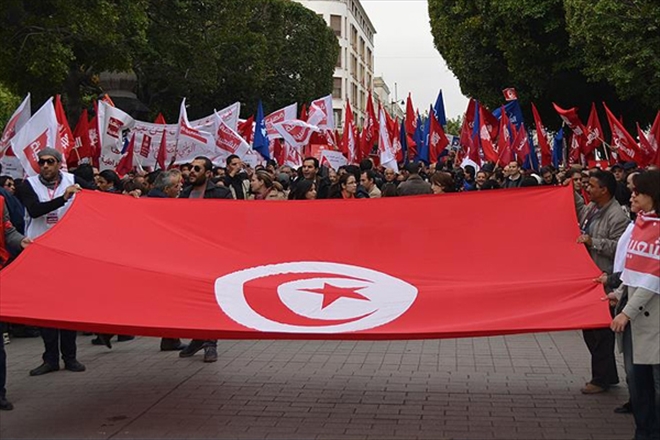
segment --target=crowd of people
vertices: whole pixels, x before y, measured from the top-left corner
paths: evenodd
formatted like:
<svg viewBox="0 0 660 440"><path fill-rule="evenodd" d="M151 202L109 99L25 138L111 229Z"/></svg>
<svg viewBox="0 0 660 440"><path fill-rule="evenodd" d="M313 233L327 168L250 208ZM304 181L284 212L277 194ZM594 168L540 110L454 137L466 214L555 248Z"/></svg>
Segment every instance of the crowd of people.
<svg viewBox="0 0 660 440"><path fill-rule="evenodd" d="M464 192L542 186L573 185L577 218L581 233L575 242L586 247L594 262L604 274L595 281L602 283L609 299L613 320L610 328L584 330L584 339L591 355L592 379L580 390L585 394L603 393L619 382L614 353L617 338L624 354L626 379L630 392L630 402L614 411L634 413L636 425L636 439L657 438L660 428L660 296L657 284L640 284L625 263L632 258L629 244L638 229L653 223L658 241L658 212L660 200L660 170L653 167L643 170L631 162L611 166L609 170L576 166L564 168L543 167L538 172L523 169L514 161L503 167L487 162L479 168L473 165L457 166L451 156L444 161L429 165L419 162L403 163L399 172L377 166L369 159L334 170L320 165L316 158L306 157L299 169L269 161L255 169L245 165L237 155L228 156L226 167L216 167L207 157L198 157L190 163L167 170L135 171L123 177L111 170L100 171L85 163L70 173L62 171L62 155L56 150L47 147L37 155L41 174L22 180L0 176L0 203L4 215L2 240L0 244L0 263L6 262L61 219L78 192L84 189L120 194L133 197L271 200L355 199ZM56 329L33 329L11 326L16 335L42 335L45 348L42 364L29 372L33 377L59 370L61 357L67 370L78 372L86 370L76 357L76 332ZM217 340L193 340L188 345L177 339L162 339L160 350L178 350L181 357L189 357L204 349L204 362L217 361ZM5 353L0 339L0 410L12 409L5 392ZM91 343L112 348L112 335L99 334ZM119 335L119 341L132 339L130 335ZM657 242L655 256L660 267Z"/></svg>

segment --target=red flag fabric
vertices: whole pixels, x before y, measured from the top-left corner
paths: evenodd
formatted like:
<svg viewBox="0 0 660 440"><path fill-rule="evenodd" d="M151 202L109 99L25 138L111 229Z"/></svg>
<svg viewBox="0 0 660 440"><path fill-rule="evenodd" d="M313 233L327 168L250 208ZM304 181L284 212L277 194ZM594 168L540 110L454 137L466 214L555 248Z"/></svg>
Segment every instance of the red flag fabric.
<svg viewBox="0 0 660 440"><path fill-rule="evenodd" d="M568 158L569 165L581 164L581 149L580 144L578 140L578 136L574 133L571 135L571 139Z"/></svg>
<svg viewBox="0 0 660 440"><path fill-rule="evenodd" d="M479 114L480 124L484 125L488 131L491 140L496 138L498 136L499 128L499 120L485 107L478 102L479 110Z"/></svg>
<svg viewBox="0 0 660 440"><path fill-rule="evenodd" d="M412 137L414 133L417 126L417 118L415 110L412 101L411 95L409 92L407 99L406 106L405 125L406 129L406 133Z"/></svg>
<svg viewBox="0 0 660 440"><path fill-rule="evenodd" d="M366 112L361 135L360 138L360 154L361 158L368 158L372 150L374 143L377 141L379 133L378 122L373 104L373 99L370 91L367 99Z"/></svg>
<svg viewBox="0 0 660 440"><path fill-rule="evenodd" d="M96 101L94 103L94 116L89 124L89 137L91 145L92 155L91 154L92 161L92 165L97 168L99 167L100 157L102 148L101 147L99 132L98 109L98 105Z"/></svg>
<svg viewBox="0 0 660 440"><path fill-rule="evenodd" d="M58 126L58 140L55 148L62 153L66 160L73 149L75 142L74 137L63 108L60 95L56 95L54 104L55 106L55 110Z"/></svg>
<svg viewBox="0 0 660 440"><path fill-rule="evenodd" d="M166 169L167 155L167 130L164 126L163 133L159 147L158 154L157 152L156 162L162 171Z"/></svg>
<svg viewBox="0 0 660 440"><path fill-rule="evenodd" d="M649 142L653 151L656 152L660 150L659 146L660 142L660 111L658 111L648 137Z"/></svg>
<svg viewBox="0 0 660 440"><path fill-rule="evenodd" d="M516 100L518 99L516 89L514 88L507 88L502 91L506 101L511 101Z"/></svg>
<svg viewBox="0 0 660 440"><path fill-rule="evenodd" d="M526 157L526 156L530 154L529 140L527 132L523 123L518 130L515 139L512 146L512 149L516 156L518 162L523 163Z"/></svg>
<svg viewBox="0 0 660 440"><path fill-rule="evenodd" d="M553 105L560 117L569 127L572 131L580 137L584 136L586 130L577 113L577 108L574 107L570 109L566 110L561 108L557 104L553 103Z"/></svg>
<svg viewBox="0 0 660 440"><path fill-rule="evenodd" d="M429 115L430 119L428 140L429 144L429 154L431 163L437 163L439 157L442 152L449 144L449 142L442 126L437 119L434 112L430 110Z"/></svg>
<svg viewBox="0 0 660 440"><path fill-rule="evenodd" d="M162 125L166 125L166 121L163 114L159 112L159 113L155 119L154 122L156 124Z"/></svg>
<svg viewBox="0 0 660 440"><path fill-rule="evenodd" d="M67 159L67 166L72 168L78 166L81 159L92 157L93 152L89 134L89 126L87 109L84 109L82 112L73 132L74 142L74 146Z"/></svg>
<svg viewBox="0 0 660 440"><path fill-rule="evenodd" d="M503 167L509 164L512 160L513 154L511 145L513 141L510 129L509 119L505 110L502 106L498 142L497 140L498 150L498 164Z"/></svg>
<svg viewBox="0 0 660 440"><path fill-rule="evenodd" d="M487 128L487 119L486 113L490 114L483 106L479 105L479 120L480 124L479 131L480 144L482 148L485 159L490 162L497 163L498 159L498 155L494 147L491 135L491 131Z"/></svg>
<svg viewBox="0 0 660 440"><path fill-rule="evenodd" d="M341 151L346 157L349 164L353 164L358 163L358 147L356 139L356 131L353 114L351 108L350 103L347 99L346 107L341 146Z"/></svg>
<svg viewBox="0 0 660 440"><path fill-rule="evenodd" d="M543 124L539 114L533 102L532 104L532 109L537 135L538 142L541 153L541 165L544 166L550 165L552 162L552 154L550 146L548 142L546 129Z"/></svg>
<svg viewBox="0 0 660 440"><path fill-rule="evenodd" d="M300 117L299 120L306 122L308 118L308 112L307 107L305 103L303 103L301 109Z"/></svg>
<svg viewBox="0 0 660 440"><path fill-rule="evenodd" d="M606 327L611 320L607 304L602 301L602 286L592 281L601 273L575 238L579 235L571 187L549 187L487 192L360 201L324 200L296 203L247 203L233 200L137 199L90 191L80 192L67 214L51 232L40 237L8 268L0 272L0 319L5 322L111 333L206 339L224 338L373 339L447 338ZM409 231L401 227L401 212L425 212L416 221L416 241L429 244L442 235L444 252L439 261L405 245L392 254L391 243L408 241ZM504 249L514 240L524 240L535 236L535 245L544 250L535 258L518 258L512 271L510 258L495 258L474 249ZM316 237L317 245L310 247L305 240L291 240L287 234L269 234L269 246L263 247L263 218L269 219L269 230L287 231L292 218L316 219L297 224L297 235ZM207 234L217 226L217 218L241 218L232 225L232 234ZM75 266L76 277L68 277L66 283L53 283L53 274L65 273ZM520 212L501 206L525 206L525 221L521 221ZM448 220L452 219L452 234L445 234ZM158 221L132 222L126 218L131 217ZM351 218L350 222L337 223L335 218ZM379 212L379 222L373 223L373 212ZM480 214L475 216L473 206L479 206ZM195 218L195 227L191 229L189 218ZM125 243L131 243L131 252L126 252ZM218 249L223 249L223 258L217 258ZM389 240L372 240L375 235ZM368 247L370 258L363 257Z"/></svg>
<svg viewBox="0 0 660 440"><path fill-rule="evenodd" d="M125 154L121 159L117 166L115 171L121 176L122 176L128 173L133 169L135 138L135 133L133 133L130 140L127 150Z"/></svg>
<svg viewBox="0 0 660 440"><path fill-rule="evenodd" d="M583 153L587 155L591 154L595 149L599 147L602 143L603 134L601 124L600 124L596 108L595 103L592 103L589 119L586 128L586 140L583 147Z"/></svg>
<svg viewBox="0 0 660 440"><path fill-rule="evenodd" d="M638 164L641 167L645 167L653 161L655 153L648 139L644 133L641 129L638 122L636 125L639 140L640 154L641 159Z"/></svg>
<svg viewBox="0 0 660 440"><path fill-rule="evenodd" d="M248 119L242 122L239 122L237 130L238 132L248 144L252 143L254 131L254 117L252 114Z"/></svg>
<svg viewBox="0 0 660 440"><path fill-rule="evenodd" d="M607 118L611 128L612 136L611 148L615 151L621 160L626 161L633 161L639 164L643 159L643 158L636 141L627 131L623 125L611 112L604 102L603 103Z"/></svg>

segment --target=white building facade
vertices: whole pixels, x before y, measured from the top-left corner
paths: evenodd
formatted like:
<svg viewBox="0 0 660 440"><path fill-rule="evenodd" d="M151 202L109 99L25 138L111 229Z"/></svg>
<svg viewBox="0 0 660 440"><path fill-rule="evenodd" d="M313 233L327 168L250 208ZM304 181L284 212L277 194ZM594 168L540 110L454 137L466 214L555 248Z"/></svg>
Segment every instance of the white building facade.
<svg viewBox="0 0 660 440"><path fill-rule="evenodd" d="M359 0L294 0L320 15L334 31L340 46L340 51L334 74L333 101L333 109L337 128L342 128L344 121L344 112L346 101L350 100L351 107L357 124L361 125L364 118L369 91L373 89L374 67L374 41L375 29Z"/></svg>

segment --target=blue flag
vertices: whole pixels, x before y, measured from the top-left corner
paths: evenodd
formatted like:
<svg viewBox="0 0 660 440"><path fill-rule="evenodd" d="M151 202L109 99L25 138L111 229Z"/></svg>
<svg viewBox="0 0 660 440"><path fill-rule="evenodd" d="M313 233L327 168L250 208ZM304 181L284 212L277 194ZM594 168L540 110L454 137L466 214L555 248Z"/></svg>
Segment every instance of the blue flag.
<svg viewBox="0 0 660 440"><path fill-rule="evenodd" d="M253 149L259 153L264 159L268 160L270 159L269 144L269 140L267 136L267 132L265 123L264 118L264 114L261 100L259 100L257 112L255 120L255 130L253 142Z"/></svg>
<svg viewBox="0 0 660 440"><path fill-rule="evenodd" d="M414 160L422 161L428 165L429 161L429 152L427 143L425 141L424 125L422 122L421 117L417 114L417 126L414 133L414 140L417 146L417 156Z"/></svg>
<svg viewBox="0 0 660 440"><path fill-rule="evenodd" d="M440 90L433 109L436 118L440 124L440 125L445 126L447 125L445 110L443 101L443 97L442 90Z"/></svg>
<svg viewBox="0 0 660 440"><path fill-rule="evenodd" d="M557 133L554 138L552 156L552 163L556 170L558 168L559 164L563 162L563 128L561 128Z"/></svg>
<svg viewBox="0 0 660 440"><path fill-rule="evenodd" d="M400 130L400 140L402 152L403 160L404 164L408 162L407 150L408 152L407 135L405 129L405 120L402 120Z"/></svg>

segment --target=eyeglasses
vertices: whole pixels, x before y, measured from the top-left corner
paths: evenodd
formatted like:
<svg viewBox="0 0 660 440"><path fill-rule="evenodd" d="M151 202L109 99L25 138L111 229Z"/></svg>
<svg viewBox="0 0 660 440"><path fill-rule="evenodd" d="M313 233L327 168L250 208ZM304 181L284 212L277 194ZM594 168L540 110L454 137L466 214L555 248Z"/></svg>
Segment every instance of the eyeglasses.
<svg viewBox="0 0 660 440"><path fill-rule="evenodd" d="M5 188L6 187L12 188L10 187L15 187L15 184L12 182L6 182L5 184Z"/></svg>
<svg viewBox="0 0 660 440"><path fill-rule="evenodd" d="M46 159L40 159L38 160L38 164L39 166L43 166L46 164L50 165L54 165L56 162L57 161L53 158L50 158Z"/></svg>
<svg viewBox="0 0 660 440"><path fill-rule="evenodd" d="M191 167L191 170L196 172L200 172L203 171L203 168L198 165L195 165Z"/></svg>

